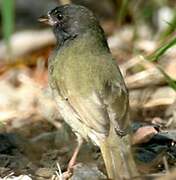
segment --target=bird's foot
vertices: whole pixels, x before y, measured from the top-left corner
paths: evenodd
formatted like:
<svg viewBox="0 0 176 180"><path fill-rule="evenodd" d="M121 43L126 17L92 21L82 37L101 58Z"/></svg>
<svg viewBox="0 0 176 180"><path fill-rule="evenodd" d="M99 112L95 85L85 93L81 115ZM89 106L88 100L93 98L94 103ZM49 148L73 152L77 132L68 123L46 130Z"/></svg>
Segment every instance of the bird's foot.
<svg viewBox="0 0 176 180"><path fill-rule="evenodd" d="M59 174L59 178L63 180L67 180L70 179L73 174L73 172L75 165L75 160L76 159L72 158L69 163L66 171L64 172L60 175Z"/></svg>
<svg viewBox="0 0 176 180"><path fill-rule="evenodd" d="M71 178L72 174L72 172L68 170L67 171L63 173L61 179L64 180L69 180L67 179Z"/></svg>
<svg viewBox="0 0 176 180"><path fill-rule="evenodd" d="M70 163L69 164L67 170L68 171L63 172L61 176L63 176L61 178L63 179L61 180L66 180L70 179L73 174L73 172L75 165L74 165Z"/></svg>

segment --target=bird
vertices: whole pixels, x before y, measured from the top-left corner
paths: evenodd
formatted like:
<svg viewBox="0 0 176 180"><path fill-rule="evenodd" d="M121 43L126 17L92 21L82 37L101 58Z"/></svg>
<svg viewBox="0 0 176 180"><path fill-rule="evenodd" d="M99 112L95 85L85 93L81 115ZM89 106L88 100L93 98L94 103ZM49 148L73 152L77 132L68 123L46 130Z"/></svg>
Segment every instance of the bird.
<svg viewBox="0 0 176 180"><path fill-rule="evenodd" d="M77 138L78 144L68 165L68 172L75 163L78 154L82 144L85 141L92 141L95 145L99 147L102 154L109 179L120 180L124 177L130 179L138 176L138 174L134 160L131 154L130 143L130 136L127 129L130 123L128 116L129 112L129 95L122 75L115 59L111 53L106 38L105 34L98 20L95 16L92 11L85 7L80 5L70 4L65 4L48 11L47 15L39 18L39 21L48 24L52 27L56 40L56 46L49 58L48 63L49 85L52 91L53 97L56 102L59 112L67 124L71 127Z"/></svg>

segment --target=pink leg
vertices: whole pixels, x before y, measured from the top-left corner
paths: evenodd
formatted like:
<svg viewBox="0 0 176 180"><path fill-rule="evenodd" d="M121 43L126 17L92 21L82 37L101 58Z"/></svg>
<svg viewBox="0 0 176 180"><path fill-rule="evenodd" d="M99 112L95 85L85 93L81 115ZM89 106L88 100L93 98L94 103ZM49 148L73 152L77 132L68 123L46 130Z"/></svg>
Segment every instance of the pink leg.
<svg viewBox="0 0 176 180"><path fill-rule="evenodd" d="M69 171L70 173L71 169L73 169L74 164L75 165L78 154L82 145L83 141L82 137L78 136L77 137L78 143L70 160L68 165L67 170L68 171Z"/></svg>
<svg viewBox="0 0 176 180"><path fill-rule="evenodd" d="M77 135L77 139L78 143L70 160L67 168L67 171L62 174L62 176L63 180L65 180L69 179L72 175L73 165L74 167L77 157L78 154L80 149L83 142L83 140L80 135Z"/></svg>

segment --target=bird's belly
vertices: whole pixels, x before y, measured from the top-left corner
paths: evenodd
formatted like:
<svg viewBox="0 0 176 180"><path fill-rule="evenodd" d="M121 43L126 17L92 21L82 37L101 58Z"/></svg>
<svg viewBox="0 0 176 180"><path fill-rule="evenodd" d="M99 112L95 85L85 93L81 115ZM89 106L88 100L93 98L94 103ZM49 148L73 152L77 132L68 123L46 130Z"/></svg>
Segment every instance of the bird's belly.
<svg viewBox="0 0 176 180"><path fill-rule="evenodd" d="M67 100L65 100L60 94L59 95L57 90L55 90L53 91L53 95L54 95L58 110L60 113L62 117L65 121L72 129L75 132L81 135L81 137L82 137L87 140L88 139L88 135L91 130L91 129L84 125L80 120L80 118L74 110L70 105Z"/></svg>
<svg viewBox="0 0 176 180"><path fill-rule="evenodd" d="M81 137L87 141L90 139L92 140L95 145L99 146L100 139L104 138L104 135L100 133L95 132L92 128L88 126L84 123L81 120L79 116L70 105L68 101L64 98L63 97L63 96L59 94L57 90L54 88L53 92L52 90L57 106L58 110L60 113L65 122L69 125L75 134L79 134Z"/></svg>

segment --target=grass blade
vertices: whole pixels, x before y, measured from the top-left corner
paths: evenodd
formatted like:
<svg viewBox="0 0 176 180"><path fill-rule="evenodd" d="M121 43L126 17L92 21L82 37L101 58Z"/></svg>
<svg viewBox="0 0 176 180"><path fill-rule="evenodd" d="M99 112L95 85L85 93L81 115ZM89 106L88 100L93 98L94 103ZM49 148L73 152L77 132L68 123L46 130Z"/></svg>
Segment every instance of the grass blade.
<svg viewBox="0 0 176 180"><path fill-rule="evenodd" d="M158 61L160 58L167 50L176 45L176 37L174 38L164 45L159 48L153 53L146 58L149 59L149 60L155 62L153 61Z"/></svg>
<svg viewBox="0 0 176 180"><path fill-rule="evenodd" d="M3 37L6 42L6 44L7 44L9 48L10 46L10 38L13 31L14 25L14 0L2 0L1 4L2 4L1 8L2 18L2 25Z"/></svg>

